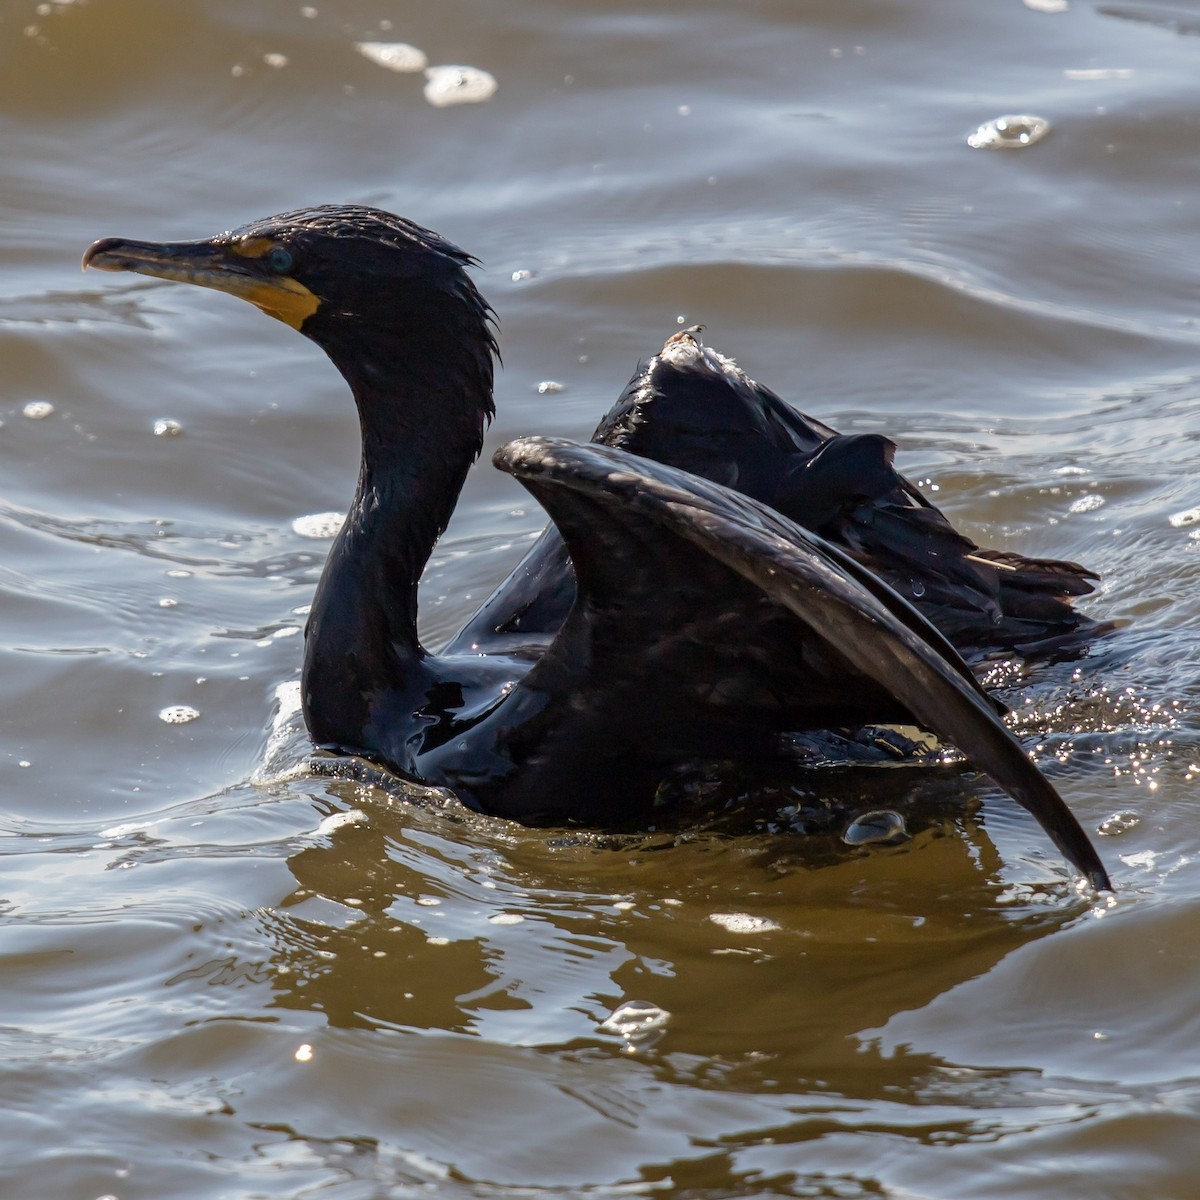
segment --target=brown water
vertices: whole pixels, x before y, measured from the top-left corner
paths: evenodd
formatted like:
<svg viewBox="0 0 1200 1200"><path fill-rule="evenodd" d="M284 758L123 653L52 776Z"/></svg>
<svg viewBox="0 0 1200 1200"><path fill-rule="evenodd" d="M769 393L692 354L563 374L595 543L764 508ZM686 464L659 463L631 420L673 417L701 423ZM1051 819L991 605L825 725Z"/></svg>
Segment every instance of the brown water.
<svg viewBox="0 0 1200 1200"><path fill-rule="evenodd" d="M7 1200L491 1197L1187 1198L1200 1189L1200 834L1193 805L1200 752L1198 184L1200 11L1192 4L911 0L603 3L206 0L6 1L0 9L0 476L0 770L5 784L0 826L0 1196ZM97 236L196 237L302 203L375 202L432 226L482 257L481 285L500 315L505 364L488 449L521 432L585 437L641 357L686 321L764 382L844 430L886 430L900 441L902 467L980 541L1084 560L1106 578L1089 611L1129 623L1083 662L996 673L1030 747L1096 838L1120 888L1111 910L1082 897L1037 827L994 791L968 777L902 769L856 785L889 806L927 812L903 846L857 850L753 828L621 845L555 837L298 774L306 741L277 687L296 679L303 617L327 543L295 532L294 519L345 506L355 473L355 422L340 380L312 346L225 296L78 271L79 253ZM525 494L483 462L475 472L422 593L427 640L450 633L522 551L541 521ZM437 62L486 68L499 83L491 101L436 109L419 77L385 70L354 45L411 42ZM1024 111L1051 121L1049 137L1022 150L969 150L965 138L984 120ZM658 1038L624 1037L602 1023L627 1000L667 1010ZM169 725L159 712L182 704L199 718Z"/></svg>

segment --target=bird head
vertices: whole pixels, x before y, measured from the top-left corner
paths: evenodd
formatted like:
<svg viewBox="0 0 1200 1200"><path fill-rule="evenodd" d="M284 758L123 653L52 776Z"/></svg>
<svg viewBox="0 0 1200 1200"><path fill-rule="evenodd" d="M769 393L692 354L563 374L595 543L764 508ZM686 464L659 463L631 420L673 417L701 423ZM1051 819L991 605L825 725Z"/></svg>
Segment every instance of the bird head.
<svg viewBox="0 0 1200 1200"><path fill-rule="evenodd" d="M490 309L465 271L475 260L440 235L383 210L357 205L327 205L274 215L203 240L160 243L106 237L94 243L83 256L83 268L128 272L207 287L241 297L318 343L355 384L355 372L383 373L392 362L422 377L424 361L445 369L466 356L485 369L489 389L494 342Z"/></svg>

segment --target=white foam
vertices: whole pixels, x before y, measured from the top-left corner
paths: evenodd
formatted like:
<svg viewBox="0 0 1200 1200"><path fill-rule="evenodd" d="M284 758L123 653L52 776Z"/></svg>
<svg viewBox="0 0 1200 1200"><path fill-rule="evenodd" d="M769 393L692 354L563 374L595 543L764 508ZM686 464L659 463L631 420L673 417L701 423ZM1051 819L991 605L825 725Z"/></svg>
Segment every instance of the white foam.
<svg viewBox="0 0 1200 1200"><path fill-rule="evenodd" d="M442 65L426 69L425 99L433 106L442 107L486 101L494 95L498 85L493 75L481 69L463 65Z"/></svg>
<svg viewBox="0 0 1200 1200"><path fill-rule="evenodd" d="M708 919L730 932L740 934L750 934L776 930L780 928L779 924L771 919L746 913L712 913Z"/></svg>
<svg viewBox="0 0 1200 1200"><path fill-rule="evenodd" d="M400 42L357 42L354 47L367 59L389 70L400 73L413 73L421 71L427 66L428 59L424 52L412 45Z"/></svg>
<svg viewBox="0 0 1200 1200"><path fill-rule="evenodd" d="M334 538L340 530L345 520L345 514L336 512L322 512L296 518L292 522L292 530L300 536L320 540L326 540Z"/></svg>

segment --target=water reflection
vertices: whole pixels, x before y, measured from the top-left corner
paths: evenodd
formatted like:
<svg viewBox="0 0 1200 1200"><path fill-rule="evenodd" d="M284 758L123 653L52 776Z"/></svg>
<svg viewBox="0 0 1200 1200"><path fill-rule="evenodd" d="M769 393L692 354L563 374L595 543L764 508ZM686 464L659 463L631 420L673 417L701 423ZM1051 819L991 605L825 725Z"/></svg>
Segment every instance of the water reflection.
<svg viewBox="0 0 1200 1200"><path fill-rule="evenodd" d="M276 911L274 1004L322 1013L333 1027L469 1033L497 1043L625 1055L631 1044L599 1027L623 1002L644 1001L671 1014L655 1048L632 1047L670 1079L681 1055L707 1064L692 1082L699 1086L716 1069L722 1090L790 1091L817 1083L846 1095L877 1094L881 1070L890 1089L919 1089L930 1064L865 1054L862 1034L990 969L1010 952L1072 921L1080 911L1064 886L1015 893L980 816L962 803L962 780L918 778L909 789L906 817L915 834L905 845L852 850L834 836L808 837L786 832L730 834L710 827L623 838L532 831L455 809L398 804L364 785L333 781L311 794L322 813L353 812L324 838L287 857L298 887ZM761 815L741 814L741 825L761 824ZM884 785L895 800L895 771Z"/></svg>

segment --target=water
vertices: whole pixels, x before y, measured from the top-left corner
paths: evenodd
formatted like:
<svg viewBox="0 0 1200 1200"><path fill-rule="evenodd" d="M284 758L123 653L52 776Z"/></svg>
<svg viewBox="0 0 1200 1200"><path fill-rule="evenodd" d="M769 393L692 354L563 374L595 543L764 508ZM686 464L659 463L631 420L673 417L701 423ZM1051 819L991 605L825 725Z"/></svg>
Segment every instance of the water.
<svg viewBox="0 0 1200 1200"><path fill-rule="evenodd" d="M1194 207L1200 25L1188 6L1001 0L947 7L932 0L700 3L282 3L12 0L2 7L0 238L0 621L3 806L0 881L0 1197L11 1198L734 1197L1193 1197L1200 1158L1196 776L1200 771L1196 432L1200 427ZM310 345L225 296L78 270L80 252L98 235L189 238L302 204L343 200L382 204L430 225L481 256L480 283L502 321L499 415L421 596L426 639L448 635L527 546L541 523L533 503L485 457L518 433L586 436L642 355L692 322L756 377L845 431L886 431L901 443L901 466L981 542L1083 560L1106 577L1088 611L1125 626L1084 661L990 673L1016 710L1013 724L1096 838L1120 889L1113 908L1082 897L1034 824L981 782L917 769L799 784L772 809L683 837L626 842L533 832L466 814L441 795L408 805L359 782L303 775L304 740L292 707L305 609L355 470L355 424L341 382ZM907 840L848 848L836 832L800 837L805 809L824 788L901 818ZM423 72L398 72L362 47L397 42L497 81L490 99L435 108ZM1000 155L968 148L973 130L1012 113L1045 118L1049 135Z"/></svg>

